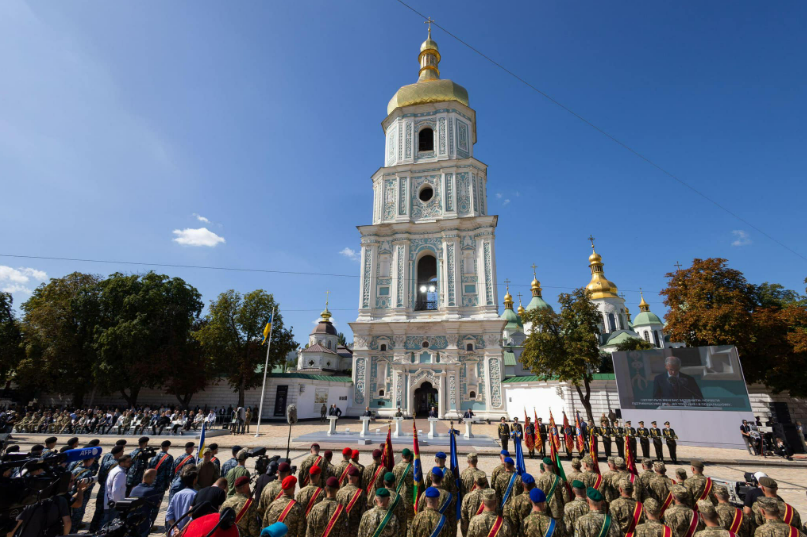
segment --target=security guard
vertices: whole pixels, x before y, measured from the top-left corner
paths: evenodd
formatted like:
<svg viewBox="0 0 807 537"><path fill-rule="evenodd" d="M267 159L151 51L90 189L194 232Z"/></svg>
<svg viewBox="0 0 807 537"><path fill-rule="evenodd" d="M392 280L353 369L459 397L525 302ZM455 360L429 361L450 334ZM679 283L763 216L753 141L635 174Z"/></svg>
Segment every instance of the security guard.
<svg viewBox="0 0 807 537"><path fill-rule="evenodd" d="M637 441L636 439L637 433L636 429L631 426L631 421L627 420L625 423L625 435L628 439L631 451L635 458L637 453L636 449L637 445Z"/></svg>
<svg viewBox="0 0 807 537"><path fill-rule="evenodd" d="M663 461L662 435L662 431L657 426L656 420L651 422L650 434L653 444L656 456L657 461Z"/></svg>
<svg viewBox="0 0 807 537"><path fill-rule="evenodd" d="M509 441L511 430L510 426L506 422L506 418L502 417L499 425L497 433L501 442L502 450L508 450Z"/></svg>
<svg viewBox="0 0 807 537"><path fill-rule="evenodd" d="M663 435L665 439L671 459L674 464L677 464L677 457L676 452L677 446L676 441L678 437L675 432L670 426L670 422L666 421L664 424L666 429L663 429Z"/></svg>
<svg viewBox="0 0 807 537"><path fill-rule="evenodd" d="M643 421L639 421L639 426L636 430L641 448L642 452L642 457L646 459L650 457L649 451L650 437L650 433L649 429L645 427Z"/></svg>
<svg viewBox="0 0 807 537"><path fill-rule="evenodd" d="M611 456L612 449L612 445L613 429L610 424L607 420L602 420L600 426L597 431L601 437L601 442L603 446L606 458Z"/></svg>

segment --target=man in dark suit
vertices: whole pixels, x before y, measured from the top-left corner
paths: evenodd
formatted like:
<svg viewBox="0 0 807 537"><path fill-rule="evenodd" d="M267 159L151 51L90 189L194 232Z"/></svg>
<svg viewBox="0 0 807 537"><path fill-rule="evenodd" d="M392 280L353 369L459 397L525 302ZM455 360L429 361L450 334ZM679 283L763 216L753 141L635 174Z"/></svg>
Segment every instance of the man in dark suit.
<svg viewBox="0 0 807 537"><path fill-rule="evenodd" d="M680 359L674 356L668 356L665 361L665 367L666 371L656 376L654 380L653 393L653 399L671 399L675 400L702 399L704 398L701 391L693 377L680 372L681 367L681 363Z"/></svg>
<svg viewBox="0 0 807 537"><path fill-rule="evenodd" d="M431 409L429 412L428 417L431 418L438 418L438 416L437 411L435 407L431 407Z"/></svg>

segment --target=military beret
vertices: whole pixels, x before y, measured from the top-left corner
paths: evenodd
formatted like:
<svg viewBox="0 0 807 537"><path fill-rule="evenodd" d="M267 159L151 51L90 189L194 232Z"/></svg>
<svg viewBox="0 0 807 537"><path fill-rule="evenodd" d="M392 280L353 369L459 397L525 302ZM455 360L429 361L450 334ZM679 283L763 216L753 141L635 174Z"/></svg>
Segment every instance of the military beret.
<svg viewBox="0 0 807 537"><path fill-rule="evenodd" d="M331 459L333 454L334 453L330 450L325 450L324 453L324 457L327 459Z"/></svg>
<svg viewBox="0 0 807 537"><path fill-rule="evenodd" d="M507 457L504 459L504 463L508 465L514 465L514 462L512 458L511 457Z"/></svg>
<svg viewBox="0 0 807 537"><path fill-rule="evenodd" d="M71 438L67 440L67 445L73 445L78 443L79 439L76 437L71 437Z"/></svg>
<svg viewBox="0 0 807 537"><path fill-rule="evenodd" d="M290 464L287 462L283 462L278 465L278 472L282 472L285 473L290 472L291 468Z"/></svg>
<svg viewBox="0 0 807 537"><path fill-rule="evenodd" d="M699 500L697 503L698 512L708 518L714 517L716 513L714 505L708 500Z"/></svg>
<svg viewBox="0 0 807 537"><path fill-rule="evenodd" d="M342 451L343 456L350 456L352 453L352 449L348 447L345 447Z"/></svg>
<svg viewBox="0 0 807 537"><path fill-rule="evenodd" d="M210 445L209 443L209 448L213 451L217 450L219 447L217 443L211 443Z"/></svg>
<svg viewBox="0 0 807 537"><path fill-rule="evenodd" d="M542 460L543 463L548 465L552 465L553 463L552 459L549 457L544 457Z"/></svg>
<svg viewBox="0 0 807 537"><path fill-rule="evenodd" d="M238 460L246 460L248 457L248 451L245 449L243 449L237 453L236 458Z"/></svg>
<svg viewBox="0 0 807 537"><path fill-rule="evenodd" d="M237 445L233 446L232 446L231 450L233 455L237 454L242 448L241 446Z"/></svg>
<svg viewBox="0 0 807 537"><path fill-rule="evenodd" d="M60 451L58 452L63 453L67 451L71 449L70 448L69 446L63 446L64 447L60 448ZM9 451L10 450L6 450L7 454ZM19 451L19 449L16 450Z"/></svg>
<svg viewBox="0 0 807 537"><path fill-rule="evenodd" d="M522 483L527 485L536 483L534 478L531 474L527 473L523 473L521 477Z"/></svg>
<svg viewBox="0 0 807 537"><path fill-rule="evenodd" d="M401 451L403 456L407 456L408 457L412 455L412 451L407 448L406 448Z"/></svg>
<svg viewBox="0 0 807 537"><path fill-rule="evenodd" d="M45 439L45 444L55 443L58 441L57 437L49 437Z"/></svg>
<svg viewBox="0 0 807 537"><path fill-rule="evenodd" d="M269 537L284 537L288 532L288 526L282 522L277 522L261 530L261 535L265 535Z"/></svg>
<svg viewBox="0 0 807 537"><path fill-rule="evenodd" d="M87 443L91 447L97 447L100 443L100 439L93 439ZM47 439L46 442L47 444Z"/></svg>
<svg viewBox="0 0 807 537"><path fill-rule="evenodd" d="M572 488L581 489L586 489L586 485L582 482L580 480L574 479L571 484Z"/></svg>
<svg viewBox="0 0 807 537"><path fill-rule="evenodd" d="M311 449L320 449L320 445L318 443L314 443L311 445Z"/></svg>
<svg viewBox="0 0 807 537"><path fill-rule="evenodd" d="M591 487L589 487L586 492L587 497L591 500L595 502L599 502L603 501L603 495L598 490Z"/></svg>
<svg viewBox="0 0 807 537"><path fill-rule="evenodd" d="M435 458L439 459L443 459L443 460L447 458L445 453L443 452L438 452L435 454Z"/></svg>
<svg viewBox="0 0 807 537"><path fill-rule="evenodd" d="M348 476L356 476L360 475L360 471L355 466L351 465L348 468L347 472Z"/></svg>
<svg viewBox="0 0 807 537"><path fill-rule="evenodd" d="M119 445L124 446L127 444L127 440L123 439L120 439L116 441L116 445Z"/></svg>
<svg viewBox="0 0 807 537"><path fill-rule="evenodd" d="M282 484L281 482L281 487L283 490L287 490L293 488L297 483L297 478L294 476L290 475L283 479Z"/></svg>
<svg viewBox="0 0 807 537"><path fill-rule="evenodd" d="M618 468L626 467L626 463L624 458L620 457L616 457L614 461L614 465Z"/></svg>
<svg viewBox="0 0 807 537"><path fill-rule="evenodd" d="M627 491L632 491L633 489L633 483L627 478L622 478L618 483L618 485L622 490Z"/></svg>
<svg viewBox="0 0 807 537"><path fill-rule="evenodd" d="M195 447L195 443L190 441L188 443L187 441L184 447L187 448L193 448Z"/></svg>
<svg viewBox="0 0 807 537"><path fill-rule="evenodd" d="M495 489L488 488L487 489L483 489L480 494L482 496L482 500L486 502L495 502L496 500L496 494L494 490Z"/></svg>
<svg viewBox="0 0 807 537"><path fill-rule="evenodd" d="M688 496L688 490L684 486L680 485L675 485L670 488L670 492L675 499L682 501L686 500Z"/></svg>
<svg viewBox="0 0 807 537"><path fill-rule="evenodd" d="M115 445L111 450L112 455L123 452L124 448L120 445Z"/></svg>
<svg viewBox="0 0 807 537"><path fill-rule="evenodd" d="M335 477L332 476L327 479L325 483L327 487L334 488L339 488L339 480Z"/></svg>
<svg viewBox="0 0 807 537"><path fill-rule="evenodd" d="M660 510L660 506L658 501L652 498L648 498L644 500L643 505L645 511L652 514L657 514Z"/></svg>
<svg viewBox="0 0 807 537"><path fill-rule="evenodd" d="M394 473L392 472L386 472L384 475L383 479L385 483L389 482L390 483L394 483L396 479Z"/></svg>
<svg viewBox="0 0 807 537"><path fill-rule="evenodd" d="M690 466L696 468L703 469L704 467L704 463L699 460L695 459L690 462Z"/></svg>
<svg viewBox="0 0 807 537"><path fill-rule="evenodd" d="M662 473L666 472L666 467L664 463L660 461L657 461L653 463L653 469L657 471Z"/></svg>
<svg viewBox="0 0 807 537"><path fill-rule="evenodd" d="M509 456L509 454L508 450L504 449L500 451L500 455Z"/></svg>
<svg viewBox="0 0 807 537"><path fill-rule="evenodd" d="M382 452L380 449L377 449L373 450L371 455L373 459L379 458L382 456Z"/></svg>
<svg viewBox="0 0 807 537"><path fill-rule="evenodd" d="M779 488L777 482L773 479L767 476L766 476L764 477L763 477L758 480L759 484L767 488L775 489Z"/></svg>
<svg viewBox="0 0 807 537"><path fill-rule="evenodd" d="M320 467L315 465L311 467L309 471L309 475L313 476L321 474L322 470Z"/></svg>
<svg viewBox="0 0 807 537"><path fill-rule="evenodd" d="M473 452L472 453L468 453L467 458L469 460L474 461L478 460L478 456L477 453Z"/></svg>
<svg viewBox="0 0 807 537"><path fill-rule="evenodd" d="M425 491L424 493L427 498L439 498L440 494L438 489L433 487L428 487Z"/></svg>
<svg viewBox="0 0 807 537"><path fill-rule="evenodd" d="M249 484L250 480L249 476L242 476L236 479L234 484L236 488L243 486L245 484Z"/></svg>
<svg viewBox="0 0 807 537"><path fill-rule="evenodd" d="M431 471L431 474L440 478L444 477L444 475L442 469L438 467L433 467Z"/></svg>
<svg viewBox="0 0 807 537"><path fill-rule="evenodd" d="M378 497L382 497L382 498L391 496L390 495L389 489L382 487L377 488L375 494Z"/></svg>
<svg viewBox="0 0 807 537"><path fill-rule="evenodd" d="M580 459L575 457L576 458L573 458L571 462L571 466L574 468L579 468L581 467L581 463Z"/></svg>
<svg viewBox="0 0 807 537"><path fill-rule="evenodd" d="M161 447L170 447L171 445L171 441L169 440L165 440L161 443Z"/></svg>
<svg viewBox="0 0 807 537"><path fill-rule="evenodd" d="M145 436L140 438L139 437L138 443L141 444L149 442L150 438Z"/></svg>
<svg viewBox="0 0 807 537"><path fill-rule="evenodd" d="M536 487L530 491L529 496L531 501L536 504L546 502L546 497L544 492L540 488Z"/></svg>
<svg viewBox="0 0 807 537"><path fill-rule="evenodd" d="M776 498L768 497L762 497L755 501L763 509L770 513L779 513L779 506Z"/></svg>
<svg viewBox="0 0 807 537"><path fill-rule="evenodd" d="M44 446L40 444L36 444L32 446L31 450L32 452L36 451L40 451L44 450Z"/></svg>
<svg viewBox="0 0 807 537"><path fill-rule="evenodd" d="M357 450L352 450L351 454L351 458L355 460L356 460L359 458L360 454L361 453Z"/></svg>

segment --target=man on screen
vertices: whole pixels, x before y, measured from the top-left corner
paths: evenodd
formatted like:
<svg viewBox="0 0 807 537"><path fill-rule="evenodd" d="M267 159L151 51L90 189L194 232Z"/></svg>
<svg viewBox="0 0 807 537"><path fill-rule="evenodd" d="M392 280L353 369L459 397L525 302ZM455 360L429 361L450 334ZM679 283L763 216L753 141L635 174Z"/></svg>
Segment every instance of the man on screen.
<svg viewBox="0 0 807 537"><path fill-rule="evenodd" d="M681 362L679 358L671 355L665 359L665 367L666 371L656 376L654 380L653 393L653 399L661 400L666 399L686 400L691 399L703 399L702 393L696 382L695 378L686 374L680 372L681 366Z"/></svg>

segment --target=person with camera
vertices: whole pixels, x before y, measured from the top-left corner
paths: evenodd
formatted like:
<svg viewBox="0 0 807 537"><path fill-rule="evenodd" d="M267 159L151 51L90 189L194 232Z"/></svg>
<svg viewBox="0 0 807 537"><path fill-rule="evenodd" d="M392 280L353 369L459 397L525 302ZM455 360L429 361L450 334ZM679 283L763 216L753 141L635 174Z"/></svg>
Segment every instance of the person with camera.
<svg viewBox="0 0 807 537"><path fill-rule="evenodd" d="M171 535L178 535L179 533L189 521L189 517L182 518L190 509L197 492L194 487L197 481L198 473L195 466L186 466L182 471L180 479L183 488L172 497L165 518L166 528L170 528L176 524Z"/></svg>
<svg viewBox="0 0 807 537"><path fill-rule="evenodd" d="M111 469L106 480L105 486L104 507L105 508L102 526L118 517L119 513L115 508L115 503L124 499L127 495L127 472L132 465L132 459L131 455L123 455L118 461L118 465Z"/></svg>
<svg viewBox="0 0 807 537"><path fill-rule="evenodd" d="M45 499L32 505L27 506L16 518L17 525L7 534L19 537L49 537L70 534L72 527L70 512L70 507L80 505L83 501L84 494L88 485L87 481L76 484L76 493L71 497L60 494ZM44 468L29 471L30 476L36 476L44 473ZM75 480L71 478L71 489Z"/></svg>
<svg viewBox="0 0 807 537"><path fill-rule="evenodd" d="M140 509L145 518L137 527L140 537L147 537L153 524L156 519L158 511L164 495L164 491L160 490L155 486L158 470L151 468L144 472L142 482L133 488L129 496L133 498L144 498L145 504Z"/></svg>
<svg viewBox="0 0 807 537"><path fill-rule="evenodd" d="M148 463L148 460L156 454L156 451L148 446L150 438L145 436L138 439L138 447L133 450L130 454L132 461L131 467L128 469L127 482L127 492L142 481L142 477Z"/></svg>
<svg viewBox="0 0 807 537"><path fill-rule="evenodd" d="M237 465L236 455L243 447L236 445L231 448L232 457L223 463L221 470L221 476L226 477L228 472Z"/></svg>
<svg viewBox="0 0 807 537"><path fill-rule="evenodd" d="M78 493L78 485L81 484L87 485L83 488L81 503L71 507L71 526L74 531L77 531L83 527L83 519L95 480L96 473L94 467L97 458L91 458L80 462L79 466L75 467L72 471L74 486L71 490L76 494Z"/></svg>

